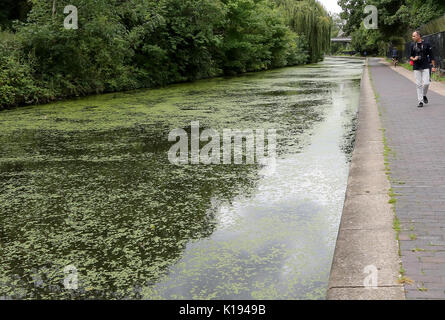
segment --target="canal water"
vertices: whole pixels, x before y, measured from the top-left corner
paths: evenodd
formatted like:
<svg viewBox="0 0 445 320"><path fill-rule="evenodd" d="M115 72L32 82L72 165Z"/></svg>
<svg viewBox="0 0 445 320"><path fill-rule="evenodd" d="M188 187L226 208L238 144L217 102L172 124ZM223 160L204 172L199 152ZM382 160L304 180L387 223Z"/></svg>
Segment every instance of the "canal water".
<svg viewBox="0 0 445 320"><path fill-rule="evenodd" d="M0 298L146 299L324 299L345 195L350 155L352 150L363 60L329 57L317 64L173 85L164 88L109 94L0 112ZM277 129L277 159L274 166L257 164L175 165L169 162L167 152L174 143L168 141L168 132L179 127L190 133L191 121L199 121L201 129L211 128L221 133L223 129Z"/></svg>

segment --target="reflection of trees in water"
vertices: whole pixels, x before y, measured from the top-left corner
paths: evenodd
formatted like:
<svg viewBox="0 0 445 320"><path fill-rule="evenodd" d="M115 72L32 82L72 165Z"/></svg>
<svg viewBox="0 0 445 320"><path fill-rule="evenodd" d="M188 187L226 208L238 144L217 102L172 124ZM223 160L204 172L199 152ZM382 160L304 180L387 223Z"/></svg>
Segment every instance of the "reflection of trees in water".
<svg viewBox="0 0 445 320"><path fill-rule="evenodd" d="M146 284L155 283L180 256L189 240L206 238L215 230L214 218L211 206L211 197L230 201L239 193L247 194L253 190L258 177L256 166L239 165L203 166L173 166L168 161L166 152L171 144L165 139L153 138L153 133L142 128L97 135L87 132L58 137L48 132L39 138L51 140L52 144L40 144L38 152L45 150L53 157L66 159L62 161L28 163L24 173L25 180L8 179L10 188L0 194L2 209L0 215L1 225L0 242L2 282L0 296L36 298L139 298L139 293L134 289ZM63 286L63 268L72 263L78 270L79 290L65 290ZM119 154L127 156L123 160L101 157L98 161L95 154L100 148L93 141L104 141L102 151L107 155ZM13 174L16 166L13 162L2 167L1 176L6 177ZM89 157L91 161L79 161L73 159ZM115 153L113 141L119 151ZM167 141L154 144L150 141ZM11 192L15 188L22 192ZM90 151L88 143L94 147Z"/></svg>
<svg viewBox="0 0 445 320"><path fill-rule="evenodd" d="M352 153L354 149L355 143L355 139L358 122L358 118L357 114L351 116L350 121L344 124L345 129L345 133L343 137L343 141L341 145L340 144L340 149L344 152L348 162L352 161Z"/></svg>
<svg viewBox="0 0 445 320"><path fill-rule="evenodd" d="M345 153L346 158L349 163L352 158L352 153L354 149L356 132L358 124L358 96L356 97L357 101L354 100L344 112L344 124L343 122L344 131L343 140L340 146L340 150ZM356 79L354 80L350 80L350 86L358 91L359 91L360 83L361 79Z"/></svg>

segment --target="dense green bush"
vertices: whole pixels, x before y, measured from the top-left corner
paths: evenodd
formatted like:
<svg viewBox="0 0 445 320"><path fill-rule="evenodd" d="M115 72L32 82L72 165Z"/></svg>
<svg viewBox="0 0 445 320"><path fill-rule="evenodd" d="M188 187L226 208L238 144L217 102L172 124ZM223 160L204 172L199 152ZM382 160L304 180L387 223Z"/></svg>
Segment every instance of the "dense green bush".
<svg viewBox="0 0 445 320"><path fill-rule="evenodd" d="M1 108L26 104L37 103L74 96L158 86L176 82L188 81L227 74L231 75L246 72L306 63L318 60L326 48L326 36L312 32L323 30L314 26L306 31L301 23L295 29L295 20L286 19L285 8L279 1L265 0L91 0L68 0L46 1L34 0L26 22L14 24L15 34L7 33L0 40L0 104ZM67 4L78 7L79 30L66 30L63 26L64 18L63 9ZM310 21L327 23L330 19L318 6L316 11L311 11ZM315 2L311 0L300 0L306 9ZM324 37L319 41L314 41L313 37ZM53 14L53 2L56 9Z"/></svg>
<svg viewBox="0 0 445 320"><path fill-rule="evenodd" d="M128 58L132 53L125 39L126 31L113 10L113 5L107 6L112 1L104 0L98 0L93 2L86 0L60 2L59 12L63 12L63 6L69 2L79 7L79 30L66 30L63 26L64 14L59 14L53 19L47 2L38 2L34 7L29 16L29 22L19 30L18 34L23 42L25 54L33 55L38 67L37 78L47 84L50 89L62 97L137 88L137 82L132 76Z"/></svg>
<svg viewBox="0 0 445 320"><path fill-rule="evenodd" d="M33 59L24 56L23 49L20 42L15 35L4 32L0 32L0 110L7 107L12 107L22 105L49 101L51 98L51 93L34 80L34 70Z"/></svg>

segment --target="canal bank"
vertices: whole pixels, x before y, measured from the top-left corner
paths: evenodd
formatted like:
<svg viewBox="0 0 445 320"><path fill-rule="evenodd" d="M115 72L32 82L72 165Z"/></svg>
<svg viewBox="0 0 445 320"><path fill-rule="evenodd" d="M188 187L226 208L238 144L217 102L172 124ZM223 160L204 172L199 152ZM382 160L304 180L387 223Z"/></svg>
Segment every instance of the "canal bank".
<svg viewBox="0 0 445 320"><path fill-rule="evenodd" d="M385 173L384 156L384 147L381 122L377 105L367 68L365 67L361 82L358 124L354 149L351 162L344 205L329 280L327 295L327 300L350 299L404 299L405 295L402 285L397 282L400 268L400 259L398 255L398 245L393 227L393 220L394 216L388 193L390 188L389 182Z"/></svg>

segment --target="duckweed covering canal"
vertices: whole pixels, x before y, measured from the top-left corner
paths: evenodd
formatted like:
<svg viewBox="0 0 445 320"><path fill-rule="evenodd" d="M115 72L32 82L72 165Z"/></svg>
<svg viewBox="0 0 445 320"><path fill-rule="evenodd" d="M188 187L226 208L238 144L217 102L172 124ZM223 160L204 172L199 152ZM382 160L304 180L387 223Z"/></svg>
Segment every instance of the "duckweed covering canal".
<svg viewBox="0 0 445 320"><path fill-rule="evenodd" d="M319 64L169 86L161 89L119 93L0 112L0 298L41 298L217 299L324 299L344 197L348 172L348 155L351 149L363 61L345 58L328 58ZM189 129L191 121L199 121L202 128L225 129L277 129L277 146L278 158L275 170L259 165L174 165L168 161L167 152L173 143L167 141L168 132L174 128ZM72 264L77 270L78 290L66 289L64 267Z"/></svg>

